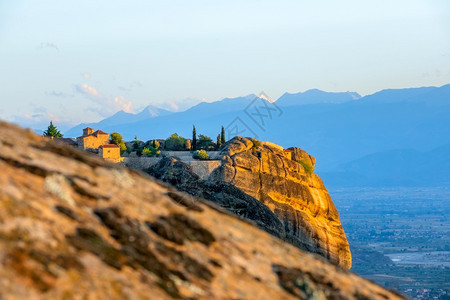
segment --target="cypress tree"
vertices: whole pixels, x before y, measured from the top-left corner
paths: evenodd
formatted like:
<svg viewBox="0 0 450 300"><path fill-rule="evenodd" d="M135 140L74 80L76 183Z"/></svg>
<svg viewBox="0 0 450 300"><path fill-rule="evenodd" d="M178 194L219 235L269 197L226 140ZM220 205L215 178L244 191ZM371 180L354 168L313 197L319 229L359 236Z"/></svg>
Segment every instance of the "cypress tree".
<svg viewBox="0 0 450 300"><path fill-rule="evenodd" d="M222 134L218 134L216 142L216 147L219 148L222 146L221 135Z"/></svg>
<svg viewBox="0 0 450 300"><path fill-rule="evenodd" d="M63 136L57 128L57 127L53 125L52 120L46 131L44 131L43 136L55 138L56 137L63 137Z"/></svg>
<svg viewBox="0 0 450 300"><path fill-rule="evenodd" d="M195 125L193 125L192 140L192 148L194 151L197 150L197 135Z"/></svg>
<svg viewBox="0 0 450 300"><path fill-rule="evenodd" d="M221 132L221 143L222 145L225 144L226 140L225 135L225 130L223 126L222 125Z"/></svg>

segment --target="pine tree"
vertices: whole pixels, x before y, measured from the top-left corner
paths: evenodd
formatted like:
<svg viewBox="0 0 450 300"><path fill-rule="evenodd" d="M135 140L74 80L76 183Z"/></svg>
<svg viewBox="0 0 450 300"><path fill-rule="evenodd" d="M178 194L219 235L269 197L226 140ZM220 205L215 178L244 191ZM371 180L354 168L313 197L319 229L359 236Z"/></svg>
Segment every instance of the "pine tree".
<svg viewBox="0 0 450 300"><path fill-rule="evenodd" d="M222 125L221 132L221 143L222 145L225 144L226 140L225 135L225 130L223 126Z"/></svg>
<svg viewBox="0 0 450 300"><path fill-rule="evenodd" d="M44 131L43 136L55 138L56 137L63 137L63 136L57 128L57 127L53 125L52 120L46 131Z"/></svg>
<svg viewBox="0 0 450 300"><path fill-rule="evenodd" d="M195 125L193 125L192 140L192 150L197 150L197 135Z"/></svg>

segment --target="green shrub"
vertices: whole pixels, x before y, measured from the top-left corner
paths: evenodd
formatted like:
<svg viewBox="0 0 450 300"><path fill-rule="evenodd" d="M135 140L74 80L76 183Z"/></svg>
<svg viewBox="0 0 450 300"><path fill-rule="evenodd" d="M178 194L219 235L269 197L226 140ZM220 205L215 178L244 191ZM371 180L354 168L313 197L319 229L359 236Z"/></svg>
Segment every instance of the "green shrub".
<svg viewBox="0 0 450 300"><path fill-rule="evenodd" d="M313 173L313 166L303 161L299 160L297 162L302 165L306 172L306 173L311 174Z"/></svg>
<svg viewBox="0 0 450 300"><path fill-rule="evenodd" d="M161 151L153 147L150 146L148 147L143 148L142 153L142 155L149 157L158 156L156 157L160 156L161 152Z"/></svg>
<svg viewBox="0 0 450 300"><path fill-rule="evenodd" d="M256 148L261 146L261 142L253 138L251 140L253 144L252 148Z"/></svg>
<svg viewBox="0 0 450 300"><path fill-rule="evenodd" d="M173 133L165 142L165 149L171 151L180 151L185 150L185 145L186 141L184 137L177 135L179 134Z"/></svg>
<svg viewBox="0 0 450 300"><path fill-rule="evenodd" d="M208 150L213 149L215 148L215 144L213 143L211 138L207 136L201 134L200 133L199 138L196 143L196 145L197 149Z"/></svg>
<svg viewBox="0 0 450 300"><path fill-rule="evenodd" d="M136 152L136 153L139 157L143 154L142 153L144 146L144 142L137 139L137 137L136 135L133 142L132 151Z"/></svg>
<svg viewBox="0 0 450 300"><path fill-rule="evenodd" d="M151 143L152 147L156 149L159 149L160 148L160 144L158 140L152 140Z"/></svg>
<svg viewBox="0 0 450 300"><path fill-rule="evenodd" d="M192 157L195 159L203 160L207 160L209 159L209 155L207 154L205 150L198 150L194 152Z"/></svg>

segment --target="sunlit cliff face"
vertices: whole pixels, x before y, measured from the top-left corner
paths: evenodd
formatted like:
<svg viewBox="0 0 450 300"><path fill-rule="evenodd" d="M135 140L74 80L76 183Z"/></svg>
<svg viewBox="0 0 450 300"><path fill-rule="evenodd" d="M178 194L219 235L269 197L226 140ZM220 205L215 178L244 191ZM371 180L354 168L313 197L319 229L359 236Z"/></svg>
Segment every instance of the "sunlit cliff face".
<svg viewBox="0 0 450 300"><path fill-rule="evenodd" d="M293 244L312 252L318 253L333 262L347 268L351 268L351 256L349 245L339 219L339 215L321 179L313 173L315 159L299 148L291 148L287 151L275 144L264 142L255 142L250 139L237 137L229 141L224 151L226 155L221 168L211 174L212 180L222 180L231 183L249 195L257 199L272 210L285 226L287 240Z"/></svg>

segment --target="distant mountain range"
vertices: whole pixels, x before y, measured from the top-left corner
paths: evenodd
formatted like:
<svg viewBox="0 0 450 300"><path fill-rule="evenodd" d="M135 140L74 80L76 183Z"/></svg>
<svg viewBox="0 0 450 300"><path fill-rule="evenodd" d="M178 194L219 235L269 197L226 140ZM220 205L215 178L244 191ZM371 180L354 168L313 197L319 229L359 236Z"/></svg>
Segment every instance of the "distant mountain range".
<svg viewBox="0 0 450 300"><path fill-rule="evenodd" d="M79 136L84 128L88 126L94 128L102 129L107 132L120 132L126 140L131 140L136 136L142 140L147 140L153 138L165 138L175 132L188 136L191 135L192 125L205 119L215 119L219 121L216 125L220 131L220 126L224 125L222 116L229 113L234 114L238 111L244 110L250 103L256 99L263 101L268 101L253 94L248 96L233 98L226 98L212 103L202 102L183 112L172 112L151 106L146 107L143 111L137 114L128 113L121 111L97 123L85 123L76 126L63 134L67 137L72 137Z"/></svg>
<svg viewBox="0 0 450 300"><path fill-rule="evenodd" d="M296 146L303 148L317 158L316 170L323 177L326 184L349 184L354 183L369 185L384 185L399 177L398 185L437 182L450 182L450 168L441 173L444 163L434 164L435 160L448 162L450 156L442 156L439 149L450 143L450 84L440 87L431 87L400 89L388 89L363 97L354 92L332 93L316 90L293 94L286 93L273 103L261 96L251 95L235 98L228 98L212 103L203 102L183 112L173 113L153 107L153 114L146 110L138 114L119 113L98 123L82 124L66 132L65 137L80 135L82 128L88 126L108 132L120 132L126 140L131 140L136 136L140 139L165 138L175 132L186 137L190 137L193 123L199 133L214 137L220 132L221 125L225 126L229 138L233 135L252 136L258 139L270 141L287 147ZM412 171L404 166L411 163L417 165L417 158L427 156L429 164L422 165L422 170L428 169L428 173L423 173L416 168L415 174L428 174L427 180L409 180L410 176L400 176L401 171L412 174ZM440 174L437 178L431 179L430 174ZM396 174L392 168L400 170ZM404 164L400 159L404 156ZM389 154L393 158L388 160ZM385 169L386 176L382 176Z"/></svg>
<svg viewBox="0 0 450 300"><path fill-rule="evenodd" d="M111 127L116 127L123 124L133 123L148 119L153 118L160 116L166 116L172 114L172 112L150 105L149 105L140 112L136 114L120 111L109 117L99 122L95 123L83 123L76 126L67 131L64 135L67 137L75 137L81 135L82 129L88 127L97 128L101 129Z"/></svg>
<svg viewBox="0 0 450 300"><path fill-rule="evenodd" d="M287 93L283 94L277 101L277 104L281 106L290 106L310 104L329 103L338 104L360 99L361 97L358 93L354 92L342 92L336 93L326 92L316 89L312 89L306 91L302 93L297 93L293 94Z"/></svg>

